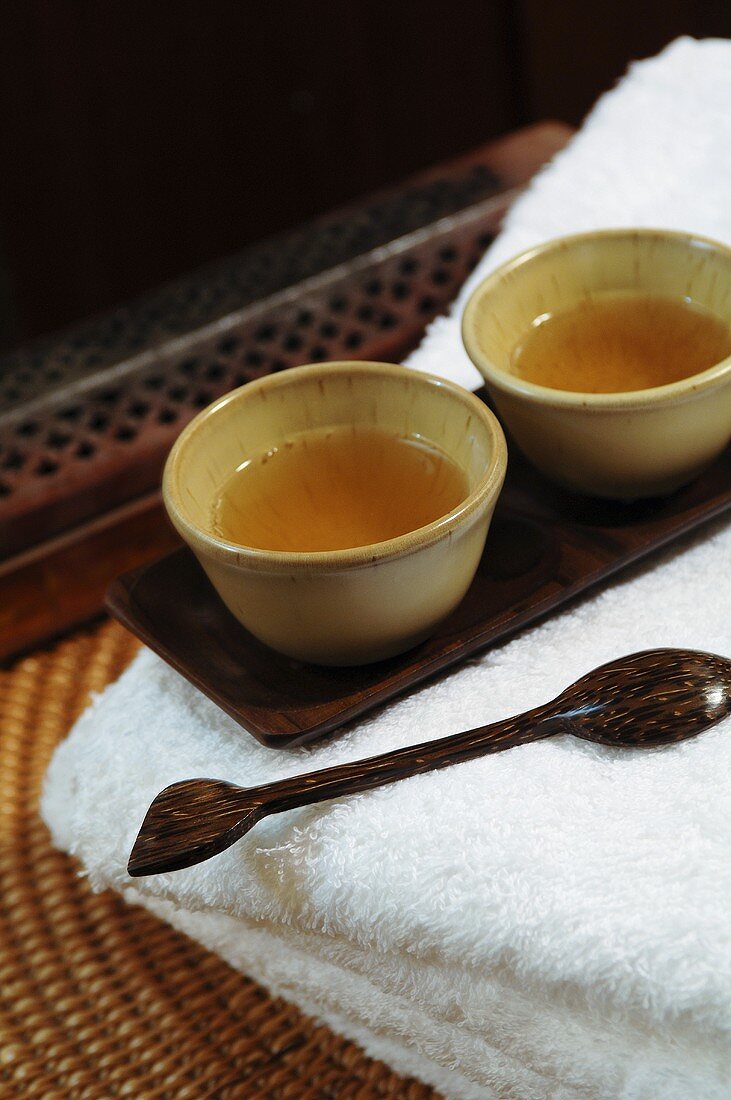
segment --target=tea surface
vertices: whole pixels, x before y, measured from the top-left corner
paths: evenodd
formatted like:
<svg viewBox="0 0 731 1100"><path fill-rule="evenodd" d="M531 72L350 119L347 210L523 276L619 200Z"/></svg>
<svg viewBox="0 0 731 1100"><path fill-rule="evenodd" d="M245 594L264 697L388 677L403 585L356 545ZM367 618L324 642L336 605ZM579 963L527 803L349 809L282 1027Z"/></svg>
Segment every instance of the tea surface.
<svg viewBox="0 0 731 1100"><path fill-rule="evenodd" d="M422 527L453 510L468 493L466 476L450 458L420 439L402 437L371 428L336 427L310 431L296 436L243 464L226 482L214 507L214 529L221 538L239 545L261 549L300 552L344 549L380 542Z"/></svg>
<svg viewBox="0 0 731 1100"><path fill-rule="evenodd" d="M664 385L704 371L731 354L731 328L719 318L698 306L677 299L639 294L615 294L584 301L575 306L548 316L532 326L524 340L513 352L512 373L520 378L551 388L584 393L625 392Z"/></svg>

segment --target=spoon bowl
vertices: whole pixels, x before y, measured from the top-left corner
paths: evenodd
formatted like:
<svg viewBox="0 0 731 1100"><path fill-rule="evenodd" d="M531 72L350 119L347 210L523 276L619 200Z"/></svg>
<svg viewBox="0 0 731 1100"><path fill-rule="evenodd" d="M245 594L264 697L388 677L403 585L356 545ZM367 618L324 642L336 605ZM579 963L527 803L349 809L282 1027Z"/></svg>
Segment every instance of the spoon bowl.
<svg viewBox="0 0 731 1100"><path fill-rule="evenodd" d="M561 717L569 724L568 732L578 737L607 745L627 747L653 747L681 741L694 736L731 714L731 661L715 655L697 651L660 649L645 651L610 662L592 671L567 688L551 705L561 709Z"/></svg>
<svg viewBox="0 0 731 1100"><path fill-rule="evenodd" d="M367 790L414 775L559 734L568 734L609 746L627 748L649 748L678 742L697 735L731 714L731 660L714 654L682 649L655 649L634 654L606 663L580 678L551 702L508 719L451 736L357 761L251 788L243 788L219 779L191 779L168 787L155 798L147 812L130 855L127 872L133 877L176 870L201 862L230 846L264 817L285 810Z"/></svg>

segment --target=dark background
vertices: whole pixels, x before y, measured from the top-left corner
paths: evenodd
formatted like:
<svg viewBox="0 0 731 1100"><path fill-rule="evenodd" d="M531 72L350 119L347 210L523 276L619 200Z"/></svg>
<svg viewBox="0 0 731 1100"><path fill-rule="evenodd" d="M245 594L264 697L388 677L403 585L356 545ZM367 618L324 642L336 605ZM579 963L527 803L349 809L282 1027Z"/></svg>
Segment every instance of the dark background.
<svg viewBox="0 0 731 1100"><path fill-rule="evenodd" d="M577 124L600 92L616 82L630 60L655 53L679 34L731 36L729 0L657 0L629 5L613 0L455 0L451 3L361 0L6 0L0 12L2 182L0 200L0 348L5 349L118 303L157 284L409 173L529 122L553 117Z"/></svg>

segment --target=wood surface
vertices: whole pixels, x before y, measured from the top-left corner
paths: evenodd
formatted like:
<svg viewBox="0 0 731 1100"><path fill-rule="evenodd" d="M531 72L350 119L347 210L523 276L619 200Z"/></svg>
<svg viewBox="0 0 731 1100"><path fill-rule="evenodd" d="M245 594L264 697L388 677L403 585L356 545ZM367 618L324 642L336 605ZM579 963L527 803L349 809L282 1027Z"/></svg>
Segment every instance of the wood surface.
<svg viewBox="0 0 731 1100"><path fill-rule="evenodd" d="M285 747L317 738L428 677L562 606L570 599L731 507L731 449L695 482L671 496L623 505L575 496L548 483L511 446L508 471L477 574L462 603L428 640L409 652L376 664L351 668L329 668L302 664L272 652L247 633L222 604L190 550L186 548L118 580L109 592L108 605L113 614L264 744Z"/></svg>
<svg viewBox="0 0 731 1100"><path fill-rule="evenodd" d="M559 734L568 734L614 747L649 748L674 743L698 735L731 713L731 659L696 651L668 648L649 650L616 659L584 675L551 702L509 718L471 730L359 760L249 788L214 779L190 779L170 785L155 798L147 812L130 856L128 870L132 877L174 871L206 860L233 844L265 816L332 799L339 799L413 776Z"/></svg>
<svg viewBox="0 0 731 1100"><path fill-rule="evenodd" d="M304 362L338 358L397 360L417 344L426 324L447 306L495 234L513 197L542 163L566 142L571 130L558 124L546 124L507 136L447 165L440 165L392 189L168 286L103 318L6 358L0 371L0 660L86 620L101 609L104 589L116 574L162 554L175 544L157 495L163 461L178 432L203 405L248 380Z"/></svg>

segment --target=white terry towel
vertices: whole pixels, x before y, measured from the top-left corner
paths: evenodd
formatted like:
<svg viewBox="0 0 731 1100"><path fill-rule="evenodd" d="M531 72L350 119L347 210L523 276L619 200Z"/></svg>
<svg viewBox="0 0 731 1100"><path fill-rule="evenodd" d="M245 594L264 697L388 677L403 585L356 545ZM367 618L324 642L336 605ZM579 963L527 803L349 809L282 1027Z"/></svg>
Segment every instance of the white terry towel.
<svg viewBox="0 0 731 1100"><path fill-rule="evenodd" d="M619 654L654 646L696 647L731 655L731 523L721 521L542 624L387 706L321 747L284 752L263 748L148 650L84 714L49 766L42 810L56 843L81 860L95 888L112 887L155 912L397 1069L431 1083L450 1099L728 1100L731 1095L731 721L690 742L651 752L613 750L565 737L516 749L344 800L290 812L263 822L235 847L199 867L133 882L124 873L128 854L149 801L165 784L199 775L255 784L480 725L547 700L584 671ZM731 43L683 39L654 59L635 65L621 84L601 100L576 139L539 177L515 207L472 281L524 246L564 232L607 225L640 224L681 227L731 241ZM472 381L459 343L458 311L433 326L411 364Z"/></svg>

